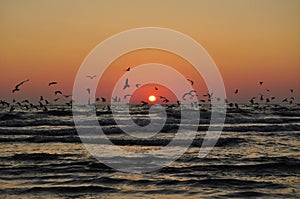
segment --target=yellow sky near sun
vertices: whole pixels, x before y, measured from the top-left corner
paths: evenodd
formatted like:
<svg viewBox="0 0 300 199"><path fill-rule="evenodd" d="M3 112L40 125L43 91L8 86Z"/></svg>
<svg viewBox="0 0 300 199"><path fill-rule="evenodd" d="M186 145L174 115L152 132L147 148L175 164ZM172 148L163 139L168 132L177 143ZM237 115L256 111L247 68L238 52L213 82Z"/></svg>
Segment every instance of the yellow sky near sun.
<svg viewBox="0 0 300 199"><path fill-rule="evenodd" d="M190 36L200 43L208 52L217 64L223 76L226 88L229 95L238 87L245 98L256 92L258 80L266 81L266 86L280 96L286 95L292 86L299 95L300 75L300 1L294 0L281 1L277 0L264 0L242 1L238 0L218 1L179 1L173 0L157 1L142 1L134 0L130 1L62 0L29 0L25 1L9 0L0 0L0 65L1 69L0 88L0 99L8 98L8 94L16 83L27 78L31 79L23 93L19 93L18 97L34 96L44 92L49 81L54 80L61 82L60 88L65 92L70 93L76 73L82 61L95 46L108 37L121 31L137 27L154 26L169 28L182 32Z"/></svg>

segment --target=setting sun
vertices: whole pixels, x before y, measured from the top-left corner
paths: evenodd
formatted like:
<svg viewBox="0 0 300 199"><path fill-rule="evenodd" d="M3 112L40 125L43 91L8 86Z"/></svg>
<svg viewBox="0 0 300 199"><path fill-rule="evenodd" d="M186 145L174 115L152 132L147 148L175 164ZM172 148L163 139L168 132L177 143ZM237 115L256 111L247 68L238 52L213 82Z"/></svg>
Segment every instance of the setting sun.
<svg viewBox="0 0 300 199"><path fill-rule="evenodd" d="M156 101L156 97L154 95L150 95L148 98L149 102L155 102Z"/></svg>

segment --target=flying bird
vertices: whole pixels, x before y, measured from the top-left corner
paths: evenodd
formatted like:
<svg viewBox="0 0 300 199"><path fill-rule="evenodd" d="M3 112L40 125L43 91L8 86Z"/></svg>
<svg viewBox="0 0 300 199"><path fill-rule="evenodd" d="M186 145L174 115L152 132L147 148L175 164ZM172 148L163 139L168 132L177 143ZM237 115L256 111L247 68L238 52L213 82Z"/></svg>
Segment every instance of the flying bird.
<svg viewBox="0 0 300 199"><path fill-rule="evenodd" d="M120 97L119 99L116 95L115 97L112 97L114 103L115 102L120 102Z"/></svg>
<svg viewBox="0 0 300 199"><path fill-rule="evenodd" d="M186 79L191 83L192 86L194 83L194 81L190 79Z"/></svg>
<svg viewBox="0 0 300 199"><path fill-rule="evenodd" d="M49 86L57 84L59 82L51 82L47 85Z"/></svg>
<svg viewBox="0 0 300 199"><path fill-rule="evenodd" d="M62 95L62 92L58 90L58 91L53 92L55 93L55 95L60 94Z"/></svg>
<svg viewBox="0 0 300 199"><path fill-rule="evenodd" d="M262 84L265 82L261 81L259 83L260 85L264 85Z"/></svg>
<svg viewBox="0 0 300 199"><path fill-rule="evenodd" d="M149 104L147 102L143 101L141 101L142 105L143 106Z"/></svg>
<svg viewBox="0 0 300 199"><path fill-rule="evenodd" d="M155 85L155 90L159 90L158 89Z"/></svg>
<svg viewBox="0 0 300 199"><path fill-rule="evenodd" d="M106 102L106 98L102 97L101 96L101 100L103 103Z"/></svg>
<svg viewBox="0 0 300 199"><path fill-rule="evenodd" d="M129 67L125 70L128 72L129 72L131 68Z"/></svg>
<svg viewBox="0 0 300 199"><path fill-rule="evenodd" d="M290 91L292 94L294 90L292 89L290 89Z"/></svg>
<svg viewBox="0 0 300 199"><path fill-rule="evenodd" d="M124 91L125 89L130 87L129 83L128 82L128 78L126 78L124 87L123 88Z"/></svg>
<svg viewBox="0 0 300 199"><path fill-rule="evenodd" d="M17 92L15 91L20 91L20 88L19 87L24 84L24 83L29 81L29 79L28 79L26 80L25 80L16 85L14 89L13 88L12 93Z"/></svg>
<svg viewBox="0 0 300 199"><path fill-rule="evenodd" d="M236 95L239 91L237 88L235 91L235 93Z"/></svg>
<svg viewBox="0 0 300 199"><path fill-rule="evenodd" d="M137 84L135 85L137 89L139 87L142 85L140 84Z"/></svg>
<svg viewBox="0 0 300 199"><path fill-rule="evenodd" d="M128 97L133 96L130 94L126 94L125 96L124 94L124 99L126 99Z"/></svg>
<svg viewBox="0 0 300 199"><path fill-rule="evenodd" d="M87 75L86 77L90 79L93 79L98 76L96 75Z"/></svg>

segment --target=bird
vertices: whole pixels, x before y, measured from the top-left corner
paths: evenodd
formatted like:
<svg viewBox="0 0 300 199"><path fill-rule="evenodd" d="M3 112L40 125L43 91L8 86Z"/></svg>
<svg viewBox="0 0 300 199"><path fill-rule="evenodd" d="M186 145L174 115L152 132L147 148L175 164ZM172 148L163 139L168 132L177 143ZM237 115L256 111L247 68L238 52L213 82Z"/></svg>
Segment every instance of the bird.
<svg viewBox="0 0 300 199"><path fill-rule="evenodd" d="M235 91L235 93L236 95L239 91L237 88Z"/></svg>
<svg viewBox="0 0 300 199"><path fill-rule="evenodd" d="M165 103L168 103L169 101L166 97L162 96L158 96L162 99L163 99L164 104Z"/></svg>
<svg viewBox="0 0 300 199"><path fill-rule="evenodd" d="M115 97L112 97L114 103L115 102L120 102L120 97L119 99L116 95Z"/></svg>
<svg viewBox="0 0 300 199"><path fill-rule="evenodd" d="M126 94L125 96L124 94L124 99L126 99L128 97L133 96L130 94Z"/></svg>
<svg viewBox="0 0 300 199"><path fill-rule="evenodd" d="M20 91L19 87L24 84L24 83L29 81L29 79L25 80L16 85L14 89L13 88L12 93L17 92L15 91Z"/></svg>
<svg viewBox="0 0 300 199"><path fill-rule="evenodd" d="M264 85L262 84L265 82L261 81L259 83L260 85Z"/></svg>
<svg viewBox="0 0 300 199"><path fill-rule="evenodd" d="M131 68L129 67L125 70L128 72L129 72Z"/></svg>
<svg viewBox="0 0 300 199"><path fill-rule="evenodd" d="M266 89L267 92L270 92L270 89Z"/></svg>
<svg viewBox="0 0 300 199"><path fill-rule="evenodd" d="M106 102L106 98L102 97L101 96L101 100L103 103Z"/></svg>
<svg viewBox="0 0 300 199"><path fill-rule="evenodd" d="M180 104L182 103L178 100L176 101L178 106L182 105Z"/></svg>
<svg viewBox="0 0 300 199"><path fill-rule="evenodd" d="M288 98L286 98L281 101L283 102L288 102Z"/></svg>
<svg viewBox="0 0 300 199"><path fill-rule="evenodd" d="M61 94L62 96L62 92L58 90L54 92L56 94L54 95Z"/></svg>
<svg viewBox="0 0 300 199"><path fill-rule="evenodd" d="M98 76L96 75L87 75L86 77L90 79L93 79Z"/></svg>
<svg viewBox="0 0 300 199"><path fill-rule="evenodd" d="M260 94L260 100L263 101L264 99L262 94Z"/></svg>
<svg viewBox="0 0 300 199"><path fill-rule="evenodd" d="M143 101L141 101L141 102L143 106L149 104L147 102Z"/></svg>
<svg viewBox="0 0 300 199"><path fill-rule="evenodd" d="M128 78L126 78L124 87L123 88L124 91L125 89L130 87L129 83L128 82Z"/></svg>
<svg viewBox="0 0 300 199"><path fill-rule="evenodd" d="M268 98L266 98L266 103L269 103L270 101L270 99Z"/></svg>
<svg viewBox="0 0 300 199"><path fill-rule="evenodd" d="M200 99L200 102L205 103L206 101L202 99L201 101Z"/></svg>
<svg viewBox="0 0 300 199"><path fill-rule="evenodd" d="M47 85L49 86L57 84L59 82L51 82Z"/></svg>
<svg viewBox="0 0 300 199"><path fill-rule="evenodd" d="M253 105L254 105L254 99L253 98L248 101Z"/></svg>
<svg viewBox="0 0 300 199"><path fill-rule="evenodd" d="M44 100L43 96L40 96L40 100L38 101L43 101Z"/></svg>
<svg viewBox="0 0 300 199"><path fill-rule="evenodd" d="M186 100L186 96L190 96L190 98L193 98L194 97L191 93L187 92L188 93L184 93L184 95L182 97L183 100Z"/></svg>
<svg viewBox="0 0 300 199"><path fill-rule="evenodd" d="M59 100L61 98L55 98L54 100L55 102Z"/></svg>
<svg viewBox="0 0 300 199"><path fill-rule="evenodd" d="M4 106L5 106L9 107L10 105L10 103L3 100L1 100L0 103Z"/></svg>
<svg viewBox="0 0 300 199"><path fill-rule="evenodd" d="M194 81L190 79L186 79L191 83L192 86L194 83Z"/></svg>
<svg viewBox="0 0 300 199"><path fill-rule="evenodd" d="M62 95L66 98L68 98L72 96L73 95Z"/></svg>
<svg viewBox="0 0 300 199"><path fill-rule="evenodd" d="M87 88L86 90L88 93L89 95L90 93L90 88Z"/></svg>
<svg viewBox="0 0 300 199"><path fill-rule="evenodd" d="M290 89L290 91L292 94L294 90L292 89Z"/></svg>
<svg viewBox="0 0 300 199"><path fill-rule="evenodd" d="M155 85L155 90L159 90L158 89Z"/></svg>
<svg viewBox="0 0 300 199"><path fill-rule="evenodd" d="M137 84L135 85L137 89L139 87L142 85L140 84Z"/></svg>

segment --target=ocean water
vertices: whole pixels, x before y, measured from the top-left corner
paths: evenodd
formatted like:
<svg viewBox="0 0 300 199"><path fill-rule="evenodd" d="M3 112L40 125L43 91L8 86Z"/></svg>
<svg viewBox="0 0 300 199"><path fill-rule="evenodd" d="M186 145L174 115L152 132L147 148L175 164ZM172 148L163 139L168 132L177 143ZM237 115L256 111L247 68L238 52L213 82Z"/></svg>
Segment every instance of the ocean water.
<svg viewBox="0 0 300 199"><path fill-rule="evenodd" d="M227 198L231 197L240 198L300 198L300 104L289 104L287 105L269 105L262 108L245 105L240 105L240 109L228 108L224 128L220 138L211 152L205 158L198 158L199 149L210 122L210 112L209 107L202 107L197 136L192 144L182 156L171 164L157 171L146 173L126 173L115 170L96 160L87 150L79 138L73 121L72 110L64 106L55 106L49 107L49 111L16 110L9 112L8 108L0 108L0 198L7 198ZM144 140L126 136L117 126L110 111L100 105L97 109L97 117L106 134L113 143L128 151L154 150L167 144L171 141L180 123L180 113L177 107L167 107L168 118L162 131L152 138ZM131 114L136 123L144 126L148 123L148 107L135 106ZM114 156L114 152L102 155ZM87 120L86 127L90 128Z"/></svg>

